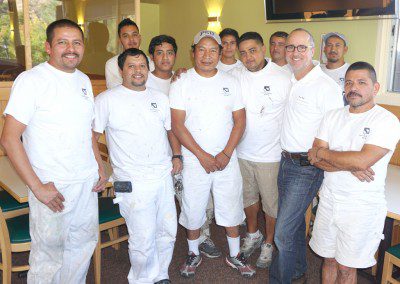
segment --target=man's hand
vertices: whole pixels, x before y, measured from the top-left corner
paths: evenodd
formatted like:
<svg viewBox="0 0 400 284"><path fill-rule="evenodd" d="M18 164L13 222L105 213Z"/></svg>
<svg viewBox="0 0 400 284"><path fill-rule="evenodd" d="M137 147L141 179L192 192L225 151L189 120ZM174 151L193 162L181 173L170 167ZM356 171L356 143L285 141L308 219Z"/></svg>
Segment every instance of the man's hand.
<svg viewBox="0 0 400 284"><path fill-rule="evenodd" d="M374 175L375 175L374 171L370 168L366 169L368 170L362 171L352 171L351 173L356 177L362 182L367 181L365 182L370 182L374 180Z"/></svg>
<svg viewBox="0 0 400 284"><path fill-rule="evenodd" d="M178 158L173 158L175 159L172 159L173 168L171 172L172 174L173 175L181 173L182 169L183 169L183 165L182 160Z"/></svg>
<svg viewBox="0 0 400 284"><path fill-rule="evenodd" d="M53 182L48 183L44 184L38 189L34 193L37 199L48 207L54 212L61 212L64 208L63 202L65 201L65 200L62 194L55 187Z"/></svg>
<svg viewBox="0 0 400 284"><path fill-rule="evenodd" d="M313 148L309 149L308 154L308 160L309 160L311 165L315 165L314 164L319 162L322 160L317 157L318 151L320 151L323 149L319 147L315 147L315 145Z"/></svg>
<svg viewBox="0 0 400 284"><path fill-rule="evenodd" d="M108 180L108 179L105 173L104 169L99 169L98 171L99 175L99 179L96 184L93 188L92 191L95 192L100 192L105 190L105 186Z"/></svg>
<svg viewBox="0 0 400 284"><path fill-rule="evenodd" d="M187 71L187 69L185 68L180 68L176 70L173 75L171 79L171 83L174 82L179 79L181 74L184 73L188 72Z"/></svg>
<svg viewBox="0 0 400 284"><path fill-rule="evenodd" d="M217 171L219 168L216 159L211 155L207 153L204 154L198 157L199 162L208 174L211 172Z"/></svg>
<svg viewBox="0 0 400 284"><path fill-rule="evenodd" d="M218 169L219 170L221 171L225 169L225 168L228 164L230 160L230 159L223 151L221 152L215 156L215 159L217 163Z"/></svg>

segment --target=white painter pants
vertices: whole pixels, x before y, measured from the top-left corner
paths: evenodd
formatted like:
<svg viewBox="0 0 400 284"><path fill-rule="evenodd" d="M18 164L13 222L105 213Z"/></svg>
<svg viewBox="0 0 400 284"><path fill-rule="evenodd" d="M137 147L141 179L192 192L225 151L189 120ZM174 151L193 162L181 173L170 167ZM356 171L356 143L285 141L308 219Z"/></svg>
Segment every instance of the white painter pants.
<svg viewBox="0 0 400 284"><path fill-rule="evenodd" d="M65 198L64 204L65 208L62 212L55 213L42 203L38 201L32 192L29 192L30 220L31 249L29 260L30 268L28 275L27 282L33 284L58 283L73 284L86 283L86 276L89 266L98 238L98 206L97 193L91 191L96 181L93 179L84 183L72 184L55 184L56 187Z"/></svg>
<svg viewBox="0 0 400 284"><path fill-rule="evenodd" d="M129 255L131 264L131 268L128 277L129 283L153 283L163 279L169 279L168 272L168 268L171 261L176 237L177 225L176 209L174 199L174 192L172 178L169 174L167 177L153 182L144 182L132 181L132 193L117 193L117 197L123 197L119 203L121 215L125 218L129 234Z"/></svg>

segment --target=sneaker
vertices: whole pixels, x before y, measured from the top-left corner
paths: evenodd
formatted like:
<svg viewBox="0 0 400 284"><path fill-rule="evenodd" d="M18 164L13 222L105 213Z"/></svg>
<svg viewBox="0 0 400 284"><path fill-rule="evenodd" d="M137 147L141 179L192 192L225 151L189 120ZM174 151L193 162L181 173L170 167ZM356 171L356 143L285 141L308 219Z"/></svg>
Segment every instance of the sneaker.
<svg viewBox="0 0 400 284"><path fill-rule="evenodd" d="M221 251L218 249L210 238L206 238L203 242L199 244L199 251L207 257L210 258L216 258L221 256Z"/></svg>
<svg viewBox="0 0 400 284"><path fill-rule="evenodd" d="M171 281L168 279L164 279L160 280L154 283L157 284L171 284Z"/></svg>
<svg viewBox="0 0 400 284"><path fill-rule="evenodd" d="M250 278L254 276L256 273L255 269L251 266L252 265L247 264L247 261L243 253L239 253L236 257L226 257L226 259L225 260L227 264L233 268L238 270L242 276L246 278Z"/></svg>
<svg viewBox="0 0 400 284"><path fill-rule="evenodd" d="M200 255L196 255L192 252L189 252L189 253L186 258L185 263L181 266L180 271L180 275L186 278L189 278L194 276L195 274L196 268L200 265L202 261L202 257Z"/></svg>
<svg viewBox="0 0 400 284"><path fill-rule="evenodd" d="M245 257L248 258L249 258L254 251L261 246L264 240L264 237L261 233L258 238L252 239L248 236L247 235L244 239L244 242L241 247L241 250L239 251L243 252Z"/></svg>
<svg viewBox="0 0 400 284"><path fill-rule="evenodd" d="M267 243L263 243L261 246L261 252L259 258L257 259L256 266L259 268L265 268L269 267L272 261L273 246L271 244Z"/></svg>

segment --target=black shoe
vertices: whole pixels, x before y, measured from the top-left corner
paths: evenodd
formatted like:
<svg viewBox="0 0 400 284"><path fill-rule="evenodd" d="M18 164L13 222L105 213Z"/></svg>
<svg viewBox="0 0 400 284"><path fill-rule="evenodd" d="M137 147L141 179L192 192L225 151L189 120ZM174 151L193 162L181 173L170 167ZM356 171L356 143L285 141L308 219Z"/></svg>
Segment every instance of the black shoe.
<svg viewBox="0 0 400 284"><path fill-rule="evenodd" d="M171 281L168 279L164 279L160 280L154 283L157 284L171 284Z"/></svg>

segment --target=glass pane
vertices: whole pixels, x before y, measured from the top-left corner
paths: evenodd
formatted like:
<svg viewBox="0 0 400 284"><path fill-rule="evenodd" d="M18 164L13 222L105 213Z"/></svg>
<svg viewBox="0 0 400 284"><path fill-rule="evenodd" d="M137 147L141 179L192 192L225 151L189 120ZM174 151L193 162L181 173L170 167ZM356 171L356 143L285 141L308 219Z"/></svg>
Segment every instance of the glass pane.
<svg viewBox="0 0 400 284"><path fill-rule="evenodd" d="M22 5L22 0L4 0L0 2L0 81L11 81L15 79L19 73L25 70L25 58L24 35L24 25Z"/></svg>
<svg viewBox="0 0 400 284"><path fill-rule="evenodd" d="M128 17L135 21L134 0L88 0L84 1L80 0L31 0L30 10L32 45L32 52L33 66L47 60L47 55L44 50L44 43L46 38L45 31L48 24L57 19L66 18L70 19L78 23L83 29L85 36L85 53L82 62L78 68L87 74L93 79L104 79L104 68L107 60L120 52L120 49L117 32L117 25L122 19Z"/></svg>

